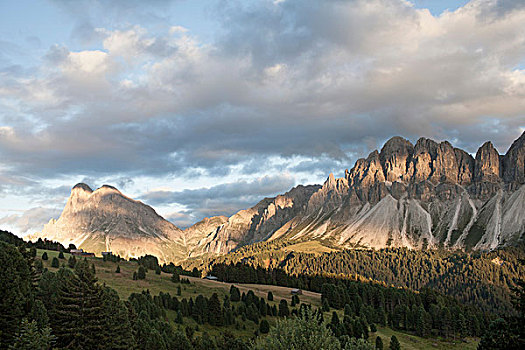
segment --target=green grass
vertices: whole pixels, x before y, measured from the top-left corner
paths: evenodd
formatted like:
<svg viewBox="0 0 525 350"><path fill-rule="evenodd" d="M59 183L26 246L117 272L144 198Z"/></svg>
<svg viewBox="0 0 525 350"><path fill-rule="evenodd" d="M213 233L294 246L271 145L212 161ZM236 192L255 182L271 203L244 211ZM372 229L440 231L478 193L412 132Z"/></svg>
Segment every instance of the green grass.
<svg viewBox="0 0 525 350"><path fill-rule="evenodd" d="M122 299L127 299L131 293L138 293L148 289L152 295L156 295L160 292L168 292L175 297L177 293L177 287L181 285L181 295L177 298L194 298L200 294L209 298L213 293L217 293L220 300L229 294L231 283L212 281L194 277L180 276L190 280L190 284L171 283L171 275L164 273L157 275L151 269L148 273L145 280L132 280L133 273L138 269L138 262L122 261L118 263L110 262L96 257L87 259L95 264L96 274L99 281L116 290ZM422 338L409 334L400 332L387 328L378 328L378 332L370 334L369 341L374 345L376 336L380 336L383 340L384 348L387 349L392 335L396 335L403 350L422 349L476 349L479 340L470 338L464 342L460 340L454 342L431 338ZM242 292L246 293L251 289L257 296L266 298L270 290L274 296L274 302L268 302L272 305L277 305L281 299L286 299L290 305L291 301L290 288L269 285L249 284L242 284L232 283ZM250 320L243 321L238 316L237 321L240 325L227 328L235 337L253 338L258 326ZM225 328L206 325L199 325L191 318L184 318L184 324L198 329L196 336L205 331L213 337L219 336L224 332ZM309 303L316 307L321 307L321 294L303 290L303 295L299 296L301 302ZM51 271L58 270L50 266L53 257L58 257L58 252L46 250L49 259L42 264ZM173 322L176 316L174 311L167 310L167 319ZM278 318L274 317L265 317L272 326L277 322ZM65 253L65 259L60 260L60 265L66 265L70 254ZM332 311L324 314L325 321L330 321ZM40 259L44 251L39 249L36 257ZM118 264L120 267L121 273L115 273ZM339 313L341 319L343 314L342 309Z"/></svg>
<svg viewBox="0 0 525 350"><path fill-rule="evenodd" d="M391 336L395 335L399 341L403 350L428 349L460 350L476 349L479 342L479 340L471 338L467 338L465 342L459 339L455 342L438 338L423 338L413 335L396 331L389 328L378 328L377 333L370 333L369 340L375 344L375 340L376 336L380 336L382 338L384 349L388 349Z"/></svg>

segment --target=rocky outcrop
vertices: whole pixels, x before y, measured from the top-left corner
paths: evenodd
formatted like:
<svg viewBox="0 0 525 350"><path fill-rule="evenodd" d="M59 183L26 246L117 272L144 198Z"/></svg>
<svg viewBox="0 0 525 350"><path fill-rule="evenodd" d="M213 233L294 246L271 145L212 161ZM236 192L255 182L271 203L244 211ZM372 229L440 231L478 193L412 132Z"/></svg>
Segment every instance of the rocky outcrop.
<svg viewBox="0 0 525 350"><path fill-rule="evenodd" d="M503 180L507 183L511 184L511 188L514 188L525 182L525 131L511 146L507 153L503 158Z"/></svg>
<svg viewBox="0 0 525 350"><path fill-rule="evenodd" d="M105 185L94 191L88 185L81 183L74 186L65 207L58 220L52 220L46 224L41 232L34 235L30 239L45 238L58 241L65 245L72 243L78 247L99 254L104 251L110 251L125 258L141 256L147 254L154 254L162 261L168 262L181 258L187 252L182 231L156 213L154 209L140 202L127 197L114 187Z"/></svg>
<svg viewBox="0 0 525 350"><path fill-rule="evenodd" d="M474 180L476 182L500 182L500 156L499 154L490 141L488 141L481 146L478 150L475 157Z"/></svg>

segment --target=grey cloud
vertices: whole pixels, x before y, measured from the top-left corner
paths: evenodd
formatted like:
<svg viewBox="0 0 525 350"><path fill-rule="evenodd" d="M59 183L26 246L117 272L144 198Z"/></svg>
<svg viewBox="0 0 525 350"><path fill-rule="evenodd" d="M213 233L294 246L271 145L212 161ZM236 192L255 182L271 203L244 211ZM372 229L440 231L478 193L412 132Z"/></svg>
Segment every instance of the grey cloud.
<svg viewBox="0 0 525 350"><path fill-rule="evenodd" d="M52 208L39 207L35 208L32 208L20 214L13 214L0 218L0 225L16 228L16 234L21 235L30 234L39 230L52 218L58 218L60 211Z"/></svg>
<svg viewBox="0 0 525 350"><path fill-rule="evenodd" d="M245 180L213 186L209 188L202 188L190 190L174 191L155 191L147 193L139 198L146 203L153 206L157 205L176 204L182 205L188 209L182 219L180 217L173 217L175 222L182 220L186 222L195 222L205 217L221 215L229 216L238 211L253 206L264 197L274 196L289 190L295 185L295 179L288 175L280 176L266 176L250 181Z"/></svg>

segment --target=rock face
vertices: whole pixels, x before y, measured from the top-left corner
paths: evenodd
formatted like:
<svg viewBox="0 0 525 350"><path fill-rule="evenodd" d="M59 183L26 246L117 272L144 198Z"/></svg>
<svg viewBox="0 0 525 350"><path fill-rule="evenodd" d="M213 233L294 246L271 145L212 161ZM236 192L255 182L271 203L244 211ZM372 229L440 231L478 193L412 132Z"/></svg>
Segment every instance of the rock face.
<svg viewBox="0 0 525 350"><path fill-rule="evenodd" d="M346 248L361 247L375 248L394 247L407 247L417 249L442 247L481 250L489 250L522 242L525 238L525 132L502 157L489 141L480 147L474 158L465 151L455 148L447 141L439 143L422 137L414 145L400 137L394 137L385 143L380 152L374 151L366 158L359 159L343 178L336 178L332 173L322 186L298 186L286 193L273 198L265 198L252 208L242 210L231 216L207 218L182 231L156 214L152 208L127 197L111 186L104 186L94 191L83 183L75 186L61 216L57 221L51 220L38 236L59 241L65 244L72 243L96 253L109 250L126 257L152 254L167 262L210 254L223 254L247 244L281 238L289 240L318 240L327 245Z"/></svg>
<svg viewBox="0 0 525 350"><path fill-rule="evenodd" d="M294 199L292 209L282 202L275 206L278 220L273 220L263 230L259 225L262 214L273 202L265 200L253 208L237 213L219 228L212 228L216 234L208 236L207 253L223 253L245 244L263 240L270 240L283 237L290 240L319 240L329 245L349 248L356 247L382 248L387 247L432 248L436 247L487 250L523 241L525 233L525 133L510 146L508 153L501 157L490 141L481 146L475 157L445 141L440 143L421 137L415 145L400 137L393 137L385 143L380 152L374 151L366 158L359 159L351 170L346 170L344 178L336 178L331 173L323 186L302 193L302 200Z"/></svg>
<svg viewBox="0 0 525 350"><path fill-rule="evenodd" d="M39 234L33 235L30 239L45 238L58 241L66 245L72 243L84 250L98 254L104 251L110 251L125 258L141 256L147 254L154 254L162 261L170 261L181 258L186 251L183 232L175 226L161 217L150 207L138 201L133 200L125 196L114 187L105 185L94 191L88 185L81 183L74 186L66 205L59 219L50 221Z"/></svg>

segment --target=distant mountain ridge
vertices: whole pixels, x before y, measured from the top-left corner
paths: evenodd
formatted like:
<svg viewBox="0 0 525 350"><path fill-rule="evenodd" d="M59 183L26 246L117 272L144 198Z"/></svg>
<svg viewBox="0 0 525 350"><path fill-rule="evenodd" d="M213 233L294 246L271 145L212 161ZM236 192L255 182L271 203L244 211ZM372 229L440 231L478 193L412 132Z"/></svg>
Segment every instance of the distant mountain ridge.
<svg viewBox="0 0 525 350"><path fill-rule="evenodd" d="M182 231L156 214L152 208L124 196L113 187L105 186L93 192L86 184L76 185L62 215L56 222L52 220L37 237L46 237L67 244L66 239L91 247L96 253L103 245L106 249L118 247L132 257L141 252L157 255L163 260L199 256L205 254L222 254L247 244L281 238L289 240L317 240L326 245L344 248L363 247L367 248L406 247L417 249L442 247L481 250L490 250L524 241L525 231L525 132L511 146L505 155L500 155L491 142L484 143L478 150L475 157L445 141L440 143L422 137L414 144L403 138L396 136L387 141L382 148L357 161L352 169L346 170L343 178L336 178L331 174L322 186L298 186L274 198L265 198L252 208L240 211L230 217L207 218ZM101 200L111 193L113 201ZM101 190L106 194L94 195Z"/></svg>

